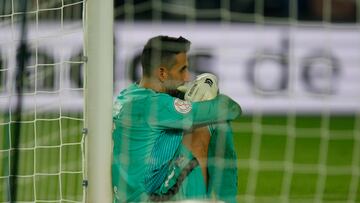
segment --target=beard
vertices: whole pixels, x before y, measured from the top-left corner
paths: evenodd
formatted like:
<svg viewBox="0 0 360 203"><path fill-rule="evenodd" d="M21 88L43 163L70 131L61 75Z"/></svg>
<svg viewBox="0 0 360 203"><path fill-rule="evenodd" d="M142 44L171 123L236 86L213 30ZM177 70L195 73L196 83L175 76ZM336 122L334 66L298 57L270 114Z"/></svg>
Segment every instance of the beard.
<svg viewBox="0 0 360 203"><path fill-rule="evenodd" d="M174 97L184 100L185 94L185 93L180 91L176 89L174 90L170 90L166 93L168 94L173 97Z"/></svg>
<svg viewBox="0 0 360 203"><path fill-rule="evenodd" d="M166 93L173 97L175 97L183 100L185 95L186 94L182 92L177 89L177 88L183 84L180 83L178 84L174 85L176 84L169 85L166 89Z"/></svg>
<svg viewBox="0 0 360 203"><path fill-rule="evenodd" d="M167 82L165 82L164 86L166 90L164 91L168 94L173 97L175 97L183 100L185 95L186 94L182 92L177 89L179 86L184 85L183 81L175 80L171 76Z"/></svg>

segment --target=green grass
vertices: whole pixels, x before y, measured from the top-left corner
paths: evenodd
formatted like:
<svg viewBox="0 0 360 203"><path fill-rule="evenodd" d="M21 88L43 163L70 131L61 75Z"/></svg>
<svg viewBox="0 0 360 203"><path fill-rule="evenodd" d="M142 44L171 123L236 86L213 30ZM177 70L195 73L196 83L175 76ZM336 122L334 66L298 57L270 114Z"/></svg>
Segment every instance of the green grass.
<svg viewBox="0 0 360 203"><path fill-rule="evenodd" d="M360 160L354 160L354 150L360 146L359 138L355 139L355 130L360 130L360 126L355 126L355 117L334 115L328 118L319 116L303 116L289 117L281 115L273 116L268 115L260 117L245 116L232 123L234 128L234 139L239 161L239 168L238 172L239 180L238 197L239 202L246 202L245 198L249 195L255 195L254 202L281 202L281 195L287 195L291 202L313 202L320 190L323 202L346 202L351 192L355 197L355 202L360 202L360 193L359 176L352 176L351 168L359 169ZM33 117L24 118L30 122L22 125L20 140L20 157L18 174L22 176L18 180L18 201L35 201L39 202L53 200L61 202L74 201L82 201L82 173L69 173L82 171L81 154L81 139L82 121L66 118L59 119L55 116L50 117L54 120L38 120L34 121ZM0 121L0 202L7 201L7 184L9 172L9 154L7 150L13 145L8 138L14 131L14 126L9 126L7 118L3 117ZM321 162L328 173L319 173L318 167ZM286 158L292 165L294 170L287 170L285 163ZM357 180L356 191L350 191L353 180ZM249 160L257 160L258 169L252 167ZM11 140L15 139L12 135Z"/></svg>
<svg viewBox="0 0 360 203"><path fill-rule="evenodd" d="M47 118L50 120L45 120L39 119L35 121L33 116L28 116L22 119L29 122L21 124L21 130L19 140L19 162L17 174L19 175L17 185L17 201L43 202L50 201L66 202L69 201L82 201L82 161L81 142L83 121L79 119L82 115L72 115L70 119L66 117L59 119L50 114L46 116L42 114L39 118ZM14 136L14 124L8 124L8 118L2 117L0 121L0 202L5 202L9 200L8 191L8 177L10 172L9 161L9 157L14 156L13 150L9 153L9 148L14 146L15 137Z"/></svg>
<svg viewBox="0 0 360 203"><path fill-rule="evenodd" d="M350 198L349 193L355 196L354 202L360 202L360 177L352 174L352 169L359 170L360 164L359 156L355 156L354 149L360 148L359 134L354 132L360 130L360 126L355 126L355 116L333 115L327 118L314 115L289 117L278 115L273 116L254 117L245 116L234 122L233 121L235 146L239 161L239 181L238 198L239 202L244 202L247 195L255 195L254 202L281 202L280 197L286 195L293 202L313 202L319 192L321 193L323 202L345 202ZM258 167L256 171L250 164L249 160L258 160ZM293 164L293 170L287 170L285 166L285 160ZM326 168L326 173L319 173L319 164ZM355 179L356 187L350 187ZM253 146L259 150L252 150Z"/></svg>

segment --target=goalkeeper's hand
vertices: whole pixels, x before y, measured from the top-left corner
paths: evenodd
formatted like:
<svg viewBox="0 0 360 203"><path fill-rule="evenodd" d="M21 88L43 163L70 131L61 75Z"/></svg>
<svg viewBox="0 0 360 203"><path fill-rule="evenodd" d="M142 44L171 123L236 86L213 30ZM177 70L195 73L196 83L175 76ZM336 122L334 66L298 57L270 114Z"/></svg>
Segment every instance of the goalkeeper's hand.
<svg viewBox="0 0 360 203"><path fill-rule="evenodd" d="M218 85L218 80L216 76L207 72L196 77L194 81L187 84L178 88L179 91L185 92L185 96L184 99L188 101L193 101L193 102L209 100L213 99L217 96L219 92Z"/></svg>

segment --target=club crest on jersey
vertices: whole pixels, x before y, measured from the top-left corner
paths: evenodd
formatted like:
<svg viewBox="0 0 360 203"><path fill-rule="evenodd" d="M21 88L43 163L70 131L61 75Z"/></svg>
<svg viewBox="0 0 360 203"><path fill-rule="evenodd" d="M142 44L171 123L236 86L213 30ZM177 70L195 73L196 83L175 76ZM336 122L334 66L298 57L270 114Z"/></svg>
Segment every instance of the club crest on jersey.
<svg viewBox="0 0 360 203"><path fill-rule="evenodd" d="M174 101L174 106L177 112L185 114L186 113L190 112L192 108L191 102L182 100L177 98Z"/></svg>

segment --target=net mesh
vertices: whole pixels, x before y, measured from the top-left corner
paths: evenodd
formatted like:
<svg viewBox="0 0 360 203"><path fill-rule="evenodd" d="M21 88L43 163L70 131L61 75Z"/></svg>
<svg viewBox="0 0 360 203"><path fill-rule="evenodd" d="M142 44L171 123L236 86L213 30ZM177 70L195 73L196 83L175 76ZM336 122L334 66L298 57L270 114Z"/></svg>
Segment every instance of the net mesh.
<svg viewBox="0 0 360 203"><path fill-rule="evenodd" d="M15 202L83 202L83 193L82 183L84 171L83 140L82 130L83 126L83 83L83 56L82 34L83 30L82 13L84 1L72 0L43 1L37 0L28 2L26 11L27 23L27 42L30 52L30 60L26 65L23 80L23 108L21 120L15 120L15 110L17 98L15 87L16 58L20 37L20 17L23 13L19 11L19 1L11 0L2 0L0 6L0 103L0 202L10 202L11 198ZM16 186L17 190L16 197L10 198L10 179L13 175L17 177ZM18 170L11 174L11 167L16 150L19 154L17 164ZM19 136L14 135L15 123L20 123L21 129ZM20 145L15 147L16 139Z"/></svg>
<svg viewBox="0 0 360 203"><path fill-rule="evenodd" d="M320 0L307 1L293 0L244 0L240 1L226 0L220 1L129 0L115 2L116 33L115 40L116 45L115 94L139 76L136 67L136 55L147 39L157 34L182 35L193 41L191 67L195 74L209 71L205 67L216 67L223 64L228 68L220 71L220 90L237 99L244 109L244 116L232 123L234 134L234 142L238 158L238 202L360 202L360 120L359 95L360 85L356 82L360 76L358 69L360 63L359 38L360 1ZM21 121L14 121L16 52L19 41L20 11L16 0L0 0L0 159L0 202L10 202L9 177L18 176L18 190L16 201L21 202L84 202L82 183L84 172L82 143L83 113L83 51L82 42L84 1L74 0L29 1L27 10L28 24L28 42L31 52L30 62L26 65L23 91L24 109ZM244 83L236 83L239 79L238 75L247 64L247 53L258 61L276 60L286 65L287 85L284 89L261 78L279 70L271 64L257 67L254 80L257 86L252 93ZM324 80L311 86L302 86L299 81L303 60L298 57L307 58L307 63L315 64L314 75L323 76ZM334 54L341 58L339 67L343 74L334 88L328 84L335 69L327 68L339 62L330 57ZM19 166L16 174L10 174L13 150L19 150ZM287 36L280 47L271 43L274 35ZM315 49L315 58L309 57L303 47L312 47L321 46L321 51ZM268 98L285 98L285 103L265 105ZM21 122L21 130L19 138L13 135L15 122ZM221 40L220 46L211 46L215 51L215 59L210 56L208 46ZM237 47L254 48L254 53L249 53ZM13 146L14 139L20 139L20 146ZM281 27L275 34L270 30ZM273 91L269 86L283 91ZM276 48L269 52L268 46ZM298 90L310 88L308 92ZM241 65L232 66L234 61ZM335 87L339 92L331 92ZM204 43L201 38L209 39ZM225 79L235 84L226 83ZM302 101L304 95L308 100ZM243 80L249 80L244 75Z"/></svg>

